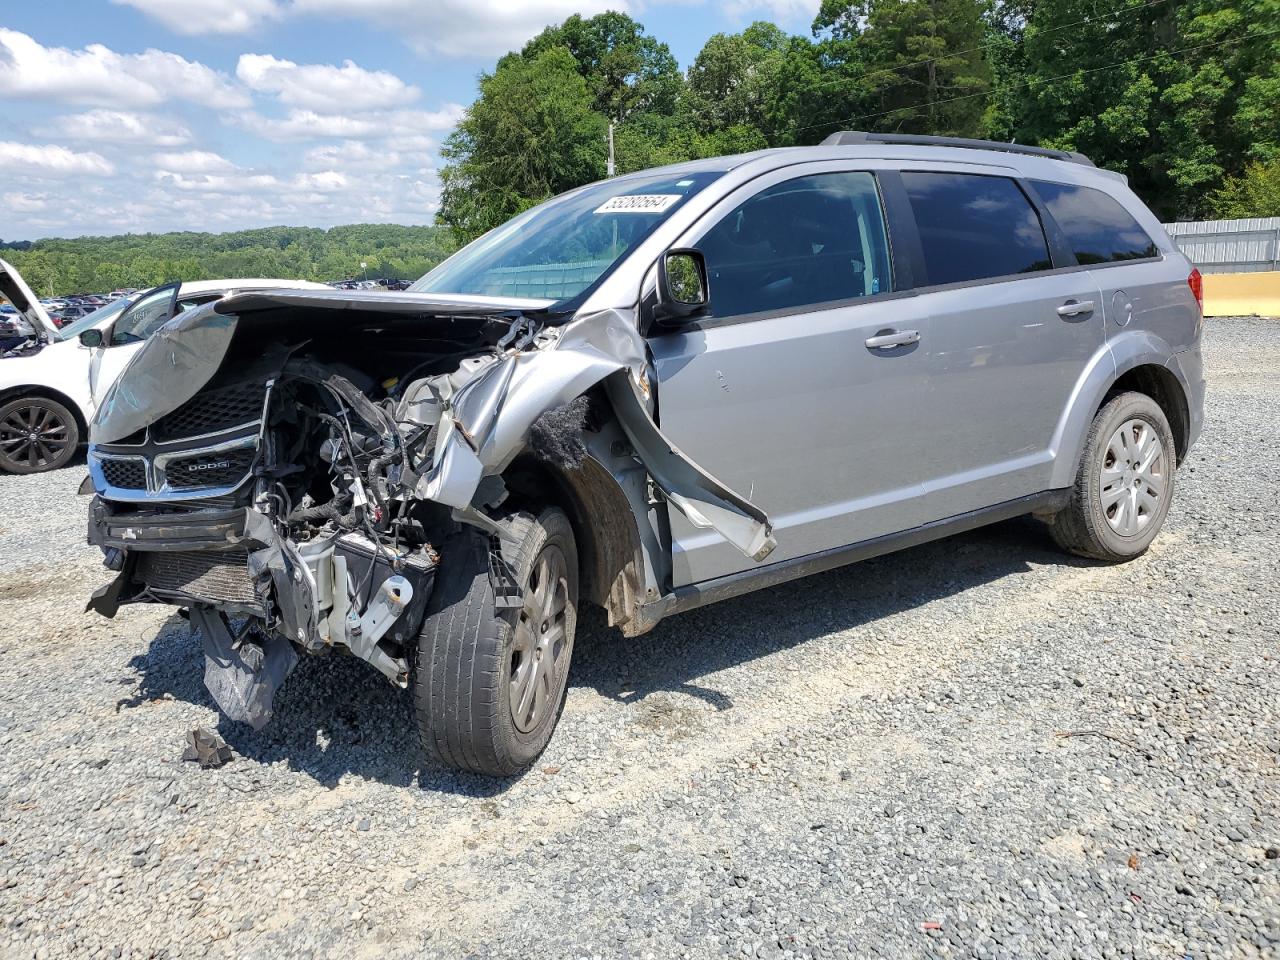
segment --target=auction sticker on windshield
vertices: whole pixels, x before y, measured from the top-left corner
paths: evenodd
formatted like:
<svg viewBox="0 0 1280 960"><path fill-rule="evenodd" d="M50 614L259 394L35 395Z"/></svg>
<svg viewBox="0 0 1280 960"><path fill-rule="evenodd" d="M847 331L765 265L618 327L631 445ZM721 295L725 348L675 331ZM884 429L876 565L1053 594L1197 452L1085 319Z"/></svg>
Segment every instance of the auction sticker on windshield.
<svg viewBox="0 0 1280 960"><path fill-rule="evenodd" d="M665 211L682 198L682 195L657 194L651 195L630 195L616 196L607 201L595 210L594 214L619 213L660 213Z"/></svg>

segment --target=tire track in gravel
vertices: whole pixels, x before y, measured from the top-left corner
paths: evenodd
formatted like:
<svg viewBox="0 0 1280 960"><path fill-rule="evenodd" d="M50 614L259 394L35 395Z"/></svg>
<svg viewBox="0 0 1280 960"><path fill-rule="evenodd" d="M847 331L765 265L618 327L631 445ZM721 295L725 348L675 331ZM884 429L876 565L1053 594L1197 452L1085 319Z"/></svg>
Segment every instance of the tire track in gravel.
<svg viewBox="0 0 1280 960"><path fill-rule="evenodd" d="M1034 642L1037 623L1058 618L1048 603L1070 593L1082 593L1117 577L1115 568L1086 566L1035 571L1036 585L1010 601L1006 585L998 581L979 589L979 595L961 594L868 622L894 635L912 636L922 625L935 626L940 616L934 605L953 606L956 598L981 603L994 600L981 624L959 624L944 643L881 644L859 651L865 659L853 675L831 668L830 653L844 654L864 641L858 634L824 636L774 655L795 661L786 681L773 687L772 702L785 705L785 710L748 700L740 709L750 716L744 724L719 724L705 719L700 735L675 737L659 763L646 768L628 767L602 791L589 785L607 781L611 764L605 761L575 765L570 786L559 790L583 793L576 805L561 802L554 815L553 835L561 839L574 835L593 819L649 810L662 793L717 775L743 758L769 754L768 744L784 734L802 739L830 725L830 718L865 697L901 695L976 663L995 645ZM505 856L527 853L546 832L531 815L493 819L460 841L459 834L473 823L461 816L412 848L430 867L429 875L447 876L456 888L474 848L503 851ZM493 902L477 889L445 906L428 893L433 883L424 879L424 895L408 898L384 920L407 930L445 924L458 939L482 938L495 919ZM869 752L857 751L860 781L871 787L887 779L887 772L923 753L911 738L878 736L862 744ZM1174 563L1185 539L1173 532L1135 564L1146 574L1153 564ZM634 722L624 728L632 737L609 742L613 755L626 755L636 738ZM775 675L765 658L751 662L751 668ZM1214 558L1229 563L1233 553L1225 548L1214 551ZM700 683L715 683L716 674L695 678ZM696 834L688 839L695 848L702 847ZM517 803L518 784L508 796ZM509 911L513 901L506 899L502 910Z"/></svg>

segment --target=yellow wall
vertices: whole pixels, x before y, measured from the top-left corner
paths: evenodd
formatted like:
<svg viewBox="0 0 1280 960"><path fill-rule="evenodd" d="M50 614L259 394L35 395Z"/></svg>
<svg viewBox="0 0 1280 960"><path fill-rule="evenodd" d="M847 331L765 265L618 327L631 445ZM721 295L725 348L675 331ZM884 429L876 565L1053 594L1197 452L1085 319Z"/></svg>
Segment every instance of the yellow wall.
<svg viewBox="0 0 1280 960"><path fill-rule="evenodd" d="M1204 312L1206 316L1243 316L1252 315L1280 317L1280 271L1231 274L1207 274L1203 275L1204 291Z"/></svg>

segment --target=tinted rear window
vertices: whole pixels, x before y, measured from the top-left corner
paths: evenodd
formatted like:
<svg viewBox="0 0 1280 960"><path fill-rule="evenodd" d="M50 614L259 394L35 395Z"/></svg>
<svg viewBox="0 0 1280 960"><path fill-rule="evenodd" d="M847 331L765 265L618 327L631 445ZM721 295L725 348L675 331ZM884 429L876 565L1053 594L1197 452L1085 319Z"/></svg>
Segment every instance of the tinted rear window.
<svg viewBox="0 0 1280 960"><path fill-rule="evenodd" d="M1051 261L1046 238L1036 210L1012 179L966 174L902 172L902 177L917 223L923 247L928 284L933 285L1000 277L1050 269Z"/></svg>
<svg viewBox="0 0 1280 960"><path fill-rule="evenodd" d="M1150 237L1117 200L1099 190L1080 186L1043 181L1032 181L1033 186L1066 236L1079 264L1094 264L1159 256L1159 251Z"/></svg>

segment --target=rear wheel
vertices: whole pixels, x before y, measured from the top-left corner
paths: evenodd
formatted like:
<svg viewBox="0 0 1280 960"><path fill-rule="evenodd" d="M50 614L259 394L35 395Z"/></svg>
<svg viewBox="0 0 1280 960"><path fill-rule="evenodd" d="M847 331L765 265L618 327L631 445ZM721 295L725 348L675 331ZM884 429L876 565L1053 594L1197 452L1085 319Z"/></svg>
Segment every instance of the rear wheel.
<svg viewBox="0 0 1280 960"><path fill-rule="evenodd" d="M1159 405L1144 393L1128 392L1116 396L1100 409L1091 427L1068 505L1051 519L1050 529L1061 547L1086 557L1113 562L1125 561L1145 552L1163 525L1173 496L1176 450L1168 421Z"/></svg>
<svg viewBox="0 0 1280 960"><path fill-rule="evenodd" d="M549 742L563 706L576 625L578 564L572 529L563 511L549 507L538 514L515 513L502 523L511 536L501 541L502 555L518 593L519 606L497 607L488 554L488 539L469 527L443 548L439 575L419 640L414 703L423 746L443 762L463 770L495 776L517 775L533 764Z"/></svg>
<svg viewBox="0 0 1280 960"><path fill-rule="evenodd" d="M78 424L73 414L62 404L46 397L27 397L12 400L0 406L0 470L13 473L25 474L57 469L67 464L75 454L80 438Z"/></svg>

